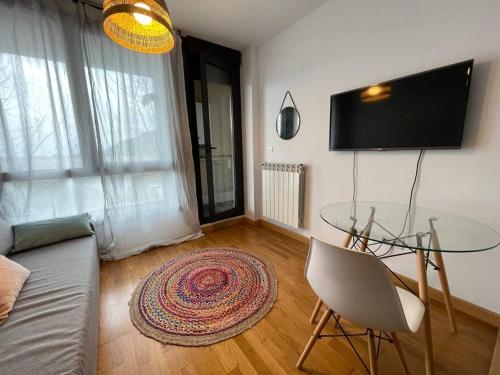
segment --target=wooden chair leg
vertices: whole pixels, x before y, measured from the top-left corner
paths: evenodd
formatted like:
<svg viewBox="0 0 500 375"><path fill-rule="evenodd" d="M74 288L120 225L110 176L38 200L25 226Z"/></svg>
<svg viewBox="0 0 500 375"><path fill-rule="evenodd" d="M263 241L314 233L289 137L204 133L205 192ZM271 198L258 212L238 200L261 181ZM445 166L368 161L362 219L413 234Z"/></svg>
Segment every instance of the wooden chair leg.
<svg viewBox="0 0 500 375"><path fill-rule="evenodd" d="M376 375L378 374L377 363L377 359L375 345L374 334L372 329L368 329L368 344L369 354L370 370L370 374L372 375Z"/></svg>
<svg viewBox="0 0 500 375"><path fill-rule="evenodd" d="M320 321L316 327L314 331L298 361L296 365L297 369L301 369L307 357L311 351L314 345L318 339L323 329L333 314L332 310L328 308L323 315Z"/></svg>
<svg viewBox="0 0 500 375"><path fill-rule="evenodd" d="M318 298L317 304L316 305L310 318L310 323L313 324L315 323L317 316L321 308L323 303L321 299Z"/></svg>
<svg viewBox="0 0 500 375"><path fill-rule="evenodd" d="M391 335L394 344L396 349L403 369L403 373L406 375L410 375L410 372L402 349L401 344L398 337L396 333L392 332Z"/></svg>

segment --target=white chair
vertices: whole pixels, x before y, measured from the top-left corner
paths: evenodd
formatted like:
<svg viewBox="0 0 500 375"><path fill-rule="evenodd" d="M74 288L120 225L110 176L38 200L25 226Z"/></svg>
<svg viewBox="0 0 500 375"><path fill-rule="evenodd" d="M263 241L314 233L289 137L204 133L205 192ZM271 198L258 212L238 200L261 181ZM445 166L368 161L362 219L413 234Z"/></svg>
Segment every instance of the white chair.
<svg viewBox="0 0 500 375"><path fill-rule="evenodd" d="M377 375L377 358L375 344L375 337L393 342L396 348L405 374L409 372L396 332L417 332L424 315L425 308L420 299L410 292L395 286L383 263L374 256L328 244L312 237L305 271L305 275L311 286L320 299L326 304L327 308L296 365L300 369L317 340L322 337L343 336L349 340L350 334L345 332L338 319L337 314L357 325L366 328L365 333L368 337L368 342L370 361L370 374ZM333 315L337 323L337 327L341 329L343 335L321 335L322 330ZM375 330L381 332L376 337Z"/></svg>

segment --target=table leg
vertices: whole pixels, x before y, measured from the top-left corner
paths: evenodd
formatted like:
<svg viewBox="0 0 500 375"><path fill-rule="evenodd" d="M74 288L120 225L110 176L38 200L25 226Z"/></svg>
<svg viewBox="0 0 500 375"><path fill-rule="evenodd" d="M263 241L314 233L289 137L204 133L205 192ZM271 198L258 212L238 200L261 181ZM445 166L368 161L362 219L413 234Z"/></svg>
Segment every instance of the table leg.
<svg viewBox="0 0 500 375"><path fill-rule="evenodd" d="M452 303L451 296L444 263L442 255L440 252L434 252L434 256L436 261L436 265L438 266L439 270L438 272L442 290L443 291L444 299L447 310L450 325L450 329L453 333L457 332L457 325L453 307Z"/></svg>
<svg viewBox="0 0 500 375"><path fill-rule="evenodd" d="M444 263L442 255L440 251L433 251L436 264L439 269L438 273L446 307L449 321L450 325L450 329L453 333L457 332L457 325L453 307L452 303L451 296ZM432 246L434 250L440 250L440 245L436 230L432 222L438 220L435 218L430 218L429 221L431 230Z"/></svg>
<svg viewBox="0 0 500 375"><path fill-rule="evenodd" d="M423 250L416 250L417 262L418 283L419 295L420 298L425 307L425 312L423 321L424 327L425 349L425 369L427 375L434 375L434 368L432 335L430 313L429 295L428 292L427 276L425 264L425 256Z"/></svg>
<svg viewBox="0 0 500 375"><path fill-rule="evenodd" d="M353 232L351 231L346 237L342 246L345 248L349 248L349 246L353 236Z"/></svg>
<svg viewBox="0 0 500 375"><path fill-rule="evenodd" d="M371 213L369 217L367 225L365 229L361 234L363 237L361 245L359 251L364 252L365 252L368 244L369 238L371 233L371 229L373 224L375 209L374 207L371 207Z"/></svg>

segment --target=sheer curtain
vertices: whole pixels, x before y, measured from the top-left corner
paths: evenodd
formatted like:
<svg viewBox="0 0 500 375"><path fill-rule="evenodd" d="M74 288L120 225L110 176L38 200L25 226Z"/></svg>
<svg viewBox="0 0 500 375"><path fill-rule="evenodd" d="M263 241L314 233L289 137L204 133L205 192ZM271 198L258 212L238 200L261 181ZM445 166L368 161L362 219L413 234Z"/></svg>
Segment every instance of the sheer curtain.
<svg viewBox="0 0 500 375"><path fill-rule="evenodd" d="M0 166L2 174L0 196L0 214L11 224L84 212L89 212L95 221L101 257L105 259L119 259L155 246L179 242L199 235L193 165L185 104L182 62L179 39L175 49L168 55L147 55L131 52L109 41L102 31L100 11L67 0L53 1L3 1L0 5L0 86Z"/></svg>

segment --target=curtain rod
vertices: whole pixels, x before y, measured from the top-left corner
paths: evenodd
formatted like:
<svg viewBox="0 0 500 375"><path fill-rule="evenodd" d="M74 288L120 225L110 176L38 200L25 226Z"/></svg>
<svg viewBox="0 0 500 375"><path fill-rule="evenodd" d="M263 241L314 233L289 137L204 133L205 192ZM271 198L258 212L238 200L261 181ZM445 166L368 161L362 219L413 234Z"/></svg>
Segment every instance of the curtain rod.
<svg viewBox="0 0 500 375"><path fill-rule="evenodd" d="M102 5L100 5L92 1L88 0L71 0L75 3L79 3L93 7L93 8L103 10L103 9Z"/></svg>

